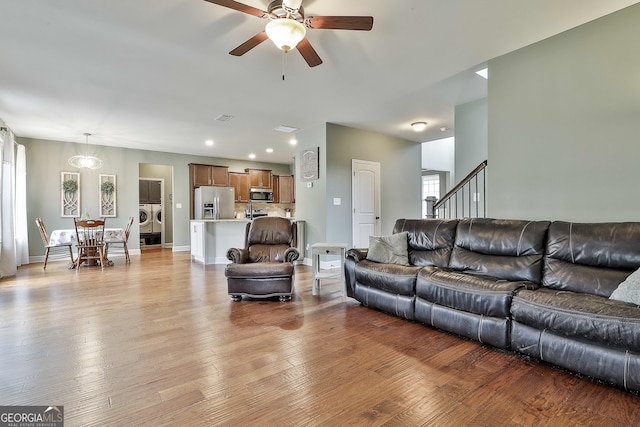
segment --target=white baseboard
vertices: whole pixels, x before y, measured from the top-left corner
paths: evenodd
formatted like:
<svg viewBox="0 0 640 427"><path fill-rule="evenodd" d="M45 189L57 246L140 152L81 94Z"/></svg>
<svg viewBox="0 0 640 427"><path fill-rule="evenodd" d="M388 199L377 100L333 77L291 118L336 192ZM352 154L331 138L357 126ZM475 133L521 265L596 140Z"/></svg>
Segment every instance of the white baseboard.
<svg viewBox="0 0 640 427"><path fill-rule="evenodd" d="M52 262L70 262L69 253L58 253L56 254L50 254L47 263L48 264ZM122 249L118 250L117 248L110 248L108 256L110 258L116 258L125 257L124 251ZM29 263L44 263L44 255L38 255L36 256L29 256ZM140 255L141 252L140 249L129 249L129 255ZM74 251L74 259L77 255Z"/></svg>
<svg viewBox="0 0 640 427"><path fill-rule="evenodd" d="M190 245L186 245L188 246L172 246L172 252L190 252L191 248Z"/></svg>

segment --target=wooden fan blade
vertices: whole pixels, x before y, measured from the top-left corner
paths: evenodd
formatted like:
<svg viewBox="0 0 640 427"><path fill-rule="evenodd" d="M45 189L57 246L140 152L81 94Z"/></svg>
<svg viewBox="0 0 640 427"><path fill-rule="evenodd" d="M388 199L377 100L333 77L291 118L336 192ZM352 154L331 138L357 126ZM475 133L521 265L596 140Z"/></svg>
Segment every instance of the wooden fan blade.
<svg viewBox="0 0 640 427"><path fill-rule="evenodd" d="M353 30L357 30L368 31L372 29L373 25L373 17L369 16L312 16L307 18L305 22L309 28L318 29L330 29Z"/></svg>
<svg viewBox="0 0 640 427"><path fill-rule="evenodd" d="M268 38L267 34L264 31L257 34L248 40L228 53L235 56L241 56L243 55L264 41Z"/></svg>
<svg viewBox="0 0 640 427"><path fill-rule="evenodd" d="M300 53L310 67L314 67L319 65L323 62L315 50L311 45L307 39L308 38L304 38L301 42L298 43L297 48Z"/></svg>
<svg viewBox="0 0 640 427"><path fill-rule="evenodd" d="M244 13L263 18L267 17L269 13L266 12L251 6L231 0L204 0L211 3L236 10Z"/></svg>

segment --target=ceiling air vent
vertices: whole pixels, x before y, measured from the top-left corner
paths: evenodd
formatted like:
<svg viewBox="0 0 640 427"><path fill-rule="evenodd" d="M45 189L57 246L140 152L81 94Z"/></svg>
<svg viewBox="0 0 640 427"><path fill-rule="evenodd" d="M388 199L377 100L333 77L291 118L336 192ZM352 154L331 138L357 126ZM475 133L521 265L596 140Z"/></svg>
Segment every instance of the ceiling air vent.
<svg viewBox="0 0 640 427"><path fill-rule="evenodd" d="M225 122L230 120L234 117L232 115L222 114L221 114L214 119L218 121Z"/></svg>
<svg viewBox="0 0 640 427"><path fill-rule="evenodd" d="M294 127L283 125L281 125L273 129L274 131L286 133L291 133L295 132L300 129Z"/></svg>

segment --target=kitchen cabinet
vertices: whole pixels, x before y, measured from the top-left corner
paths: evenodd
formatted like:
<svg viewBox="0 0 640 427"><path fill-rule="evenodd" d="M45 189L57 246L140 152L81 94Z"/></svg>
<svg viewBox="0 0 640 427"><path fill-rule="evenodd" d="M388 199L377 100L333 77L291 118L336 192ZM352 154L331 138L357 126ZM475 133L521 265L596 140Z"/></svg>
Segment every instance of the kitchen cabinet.
<svg viewBox="0 0 640 427"><path fill-rule="evenodd" d="M189 198L190 218L194 219L194 194L195 188L202 186L229 186L228 166L224 166L190 163L189 166L189 183L190 187Z"/></svg>
<svg viewBox="0 0 640 427"><path fill-rule="evenodd" d="M230 262L226 256L228 249L233 247L238 248L244 247L245 229L250 220L194 220L190 221L191 253L191 260L200 263L207 265L212 264L227 264Z"/></svg>
<svg viewBox="0 0 640 427"><path fill-rule="evenodd" d="M249 174L247 173L229 172L229 186L234 187L235 191L235 202L249 202Z"/></svg>
<svg viewBox="0 0 640 427"><path fill-rule="evenodd" d="M139 204L157 204L161 203L162 196L161 189L161 181L154 180L150 180L141 179L139 182Z"/></svg>
<svg viewBox="0 0 640 427"><path fill-rule="evenodd" d="M249 175L249 182L250 188L265 189L272 189L272 171L263 169L244 169Z"/></svg>
<svg viewBox="0 0 640 427"><path fill-rule="evenodd" d="M204 222L200 221L191 221L191 237L190 241L191 251L191 259L204 263L205 248L204 244L205 238L204 232L205 228L204 226Z"/></svg>
<svg viewBox="0 0 640 427"><path fill-rule="evenodd" d="M273 192L273 203L280 203L279 186L279 176L277 175L272 175L272 183L273 189L272 194Z"/></svg>
<svg viewBox="0 0 640 427"><path fill-rule="evenodd" d="M278 178L278 203L290 204L295 202L294 180L294 176L290 175L280 175ZM275 187L274 190L275 193Z"/></svg>
<svg viewBox="0 0 640 427"><path fill-rule="evenodd" d="M228 175L228 166L222 166L199 164L190 164L190 172L192 185L195 187L204 186L229 186Z"/></svg>

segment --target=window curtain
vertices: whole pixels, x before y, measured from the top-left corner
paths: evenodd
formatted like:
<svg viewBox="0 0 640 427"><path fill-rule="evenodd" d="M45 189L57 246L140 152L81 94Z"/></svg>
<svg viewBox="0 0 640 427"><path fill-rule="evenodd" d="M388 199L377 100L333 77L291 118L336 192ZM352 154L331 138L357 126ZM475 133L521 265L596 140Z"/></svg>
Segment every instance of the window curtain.
<svg viewBox="0 0 640 427"><path fill-rule="evenodd" d="M5 128L0 133L0 202L1 206L0 217L0 277L5 277L15 275L19 265L28 264L28 243L26 201L26 164L24 147L15 143L13 133Z"/></svg>

